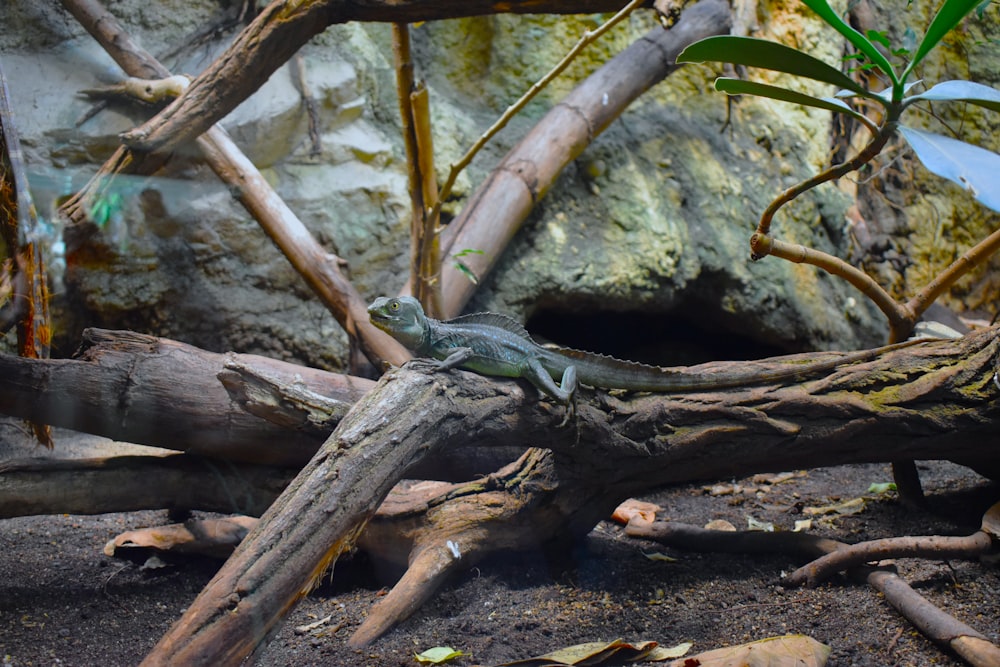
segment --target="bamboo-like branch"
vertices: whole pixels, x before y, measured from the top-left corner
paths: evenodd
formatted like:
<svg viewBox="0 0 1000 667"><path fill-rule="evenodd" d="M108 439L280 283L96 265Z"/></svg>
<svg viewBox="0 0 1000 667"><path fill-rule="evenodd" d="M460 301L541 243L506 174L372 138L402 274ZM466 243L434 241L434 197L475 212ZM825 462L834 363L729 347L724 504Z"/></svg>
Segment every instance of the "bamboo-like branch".
<svg viewBox="0 0 1000 667"><path fill-rule="evenodd" d="M417 290L415 294L434 317L441 317L440 244L440 200L434 164L434 152L431 125L428 88L420 81L410 96L413 110L414 131L416 136L418 165L421 181L423 209L420 220L421 225L417 245L415 262L418 274L410 278L412 283L416 279Z"/></svg>
<svg viewBox="0 0 1000 667"><path fill-rule="evenodd" d="M406 23L393 23L392 28L393 51L397 93L407 164L408 188L411 204L410 245L410 283L413 287L413 293L433 317L439 316L440 283L437 278L438 264L435 251L437 247L437 220L431 212L438 197L434 173L427 92L426 86L415 83L409 27Z"/></svg>
<svg viewBox="0 0 1000 667"><path fill-rule="evenodd" d="M442 257L453 255L456 250L473 249L482 253L464 258L464 264L480 279L489 272L535 205L545 194L566 165L573 160L639 96L678 68L676 57L683 48L696 40L729 31L729 4L715 0L702 0L685 10L679 22L668 31L658 27L636 41L597 70L554 107L503 159L441 235ZM443 317L452 317L460 313L475 289L465 273L445 260L441 268Z"/></svg>
<svg viewBox="0 0 1000 667"><path fill-rule="evenodd" d="M424 205L429 211L425 219L424 230L416 260L424 260L420 264L410 262L421 271L413 274L405 291L411 293L423 302L433 297L435 316L445 316L452 313L441 312L440 256L449 254L454 246L450 243L442 249L438 238L440 217L443 204L450 195L458 177L485 145L511 121L533 99L571 64L583 50L631 14L636 9L645 4L647 0L631 0L627 5L595 30L585 32L573 47L552 69L536 82L516 101L507 108L501 115L474 143L459 160L451 165L445 181L432 200L424 198ZM433 169L433 164L420 166L422 175L427 179L426 169ZM468 222L468 218L460 218L453 233ZM428 130L425 134L428 142L430 134Z"/></svg>
<svg viewBox="0 0 1000 667"><path fill-rule="evenodd" d="M535 83L516 101L507 108L503 113L477 140L456 163L452 164L448 176L440 190L440 200L444 201L449 197L458 175L466 168L485 145L498 133L540 92L562 73L583 50L624 19L640 6L646 4L646 0L631 0L625 7L593 31L586 31L572 48L551 70ZM437 208L439 214L441 205L439 201Z"/></svg>
<svg viewBox="0 0 1000 667"><path fill-rule="evenodd" d="M358 340L367 357L378 366L383 361L399 365L411 357L409 353L393 339L370 324L367 314L367 304L341 270L342 260L322 247L251 162L236 146L221 127L211 126L196 142L208 164L258 222L350 336ZM149 54L133 43L115 19L95 0L63 0L64 5L129 75L147 78L167 78L172 74ZM134 154L120 147L110 161L112 174L130 164ZM76 199L64 205L64 211L89 199L84 189ZM102 187L108 187L109 179L101 177L92 182Z"/></svg>

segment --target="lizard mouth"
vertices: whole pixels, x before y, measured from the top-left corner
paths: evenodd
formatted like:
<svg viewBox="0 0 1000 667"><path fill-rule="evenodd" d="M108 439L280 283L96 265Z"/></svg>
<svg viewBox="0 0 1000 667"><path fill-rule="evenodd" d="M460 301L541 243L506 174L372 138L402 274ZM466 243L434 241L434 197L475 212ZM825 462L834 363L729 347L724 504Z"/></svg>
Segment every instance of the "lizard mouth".
<svg viewBox="0 0 1000 667"><path fill-rule="evenodd" d="M374 326L387 332L392 318L380 312L369 310L369 317L370 321Z"/></svg>

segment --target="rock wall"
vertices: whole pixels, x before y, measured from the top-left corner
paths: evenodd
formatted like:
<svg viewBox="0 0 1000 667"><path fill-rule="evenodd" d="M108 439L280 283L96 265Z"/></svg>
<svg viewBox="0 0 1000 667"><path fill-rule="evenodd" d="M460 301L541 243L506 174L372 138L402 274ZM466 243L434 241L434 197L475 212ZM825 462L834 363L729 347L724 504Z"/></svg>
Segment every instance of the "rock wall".
<svg viewBox="0 0 1000 667"><path fill-rule="evenodd" d="M749 263L747 240L772 195L824 166L834 141L830 114L766 101L742 100L732 106L710 87L718 68L692 65L674 74L638 102L566 170L481 288L472 307L505 310L526 319L544 313L598 312L607 320L613 312L783 348L861 346L882 342L886 328L872 306L845 284L813 268L775 260ZM344 367L347 338L252 220L195 158L180 154L155 178L117 181L105 224L88 249L60 267L60 232L51 214L60 198L82 184L117 144L117 135L146 119L150 111L113 104L77 126L92 103L76 93L119 79L118 69L70 17L56 7L18 0L0 7L0 51L31 168L38 207L51 229L59 341L70 350L79 326L125 327L177 338L210 349L260 353L327 368ZM406 279L408 202L387 25L351 24L328 28L222 123L321 242L348 262L350 276L367 297L396 291ZM603 17L500 16L421 24L412 30L418 71L430 88L439 178L487 126ZM934 253L934 262L981 237L992 218L956 189L915 171L890 184L904 201L885 224L878 208L885 196L861 193L870 228L900 255ZM173 72L196 73L222 50L232 34L195 38L219 17L214 1L120 2L108 6L146 49L162 58ZM457 195L467 195L518 137L577 81L654 26L651 15L641 11L592 47L483 152L458 182ZM853 193L827 184L788 207L775 220L774 235L844 256L852 245L847 222ZM773 1L758 5L760 32L836 63L844 47L797 2ZM937 67L952 70L951 55L964 48L964 65L951 75L992 82L1000 68L985 64L979 43L996 58L996 6L993 23L971 21ZM882 258L872 259L872 269L899 290L925 279L921 265ZM320 150L314 150L300 93L304 85L318 103ZM980 275L963 287L964 295L996 293L991 277ZM996 119L977 119L974 127L987 144L995 137ZM930 205L939 224L921 224Z"/></svg>

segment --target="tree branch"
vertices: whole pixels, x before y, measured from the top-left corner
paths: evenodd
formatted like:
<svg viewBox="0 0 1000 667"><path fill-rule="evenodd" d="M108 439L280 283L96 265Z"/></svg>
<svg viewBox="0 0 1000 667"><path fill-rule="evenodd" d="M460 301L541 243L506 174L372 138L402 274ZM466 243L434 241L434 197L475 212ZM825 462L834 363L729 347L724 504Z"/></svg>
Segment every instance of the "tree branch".
<svg viewBox="0 0 1000 667"><path fill-rule="evenodd" d="M217 376L224 371L226 362L249 365L279 384L294 386L325 396L343 414L374 385L370 380L341 376L253 355L210 353L181 343L142 334L87 329L77 359L31 360L0 354L0 412L116 439L179 450L219 459L299 467L313 455L327 433L308 427L308 420L301 416L297 426L289 416L276 423L248 413L232 400Z"/></svg>
<svg viewBox="0 0 1000 667"><path fill-rule="evenodd" d="M982 445L996 436L997 389L992 380L1000 350L994 329L953 341L938 341L890 352L870 362L853 365L811 382L688 394L682 397L648 396L618 398L597 392L580 405L574 425L557 429L564 408L540 403L535 391L519 383L458 372L428 374L410 369L390 372L351 412L173 628L162 638L144 664L237 664L258 644L339 553L349 546L391 488L419 459L474 441L480 446L541 443L552 450L556 480L591 480L586 504L558 493L543 504L563 514L567 532L586 532L622 499L669 483L837 463L888 460L904 452L914 458L995 459L998 455Z"/></svg>
<svg viewBox="0 0 1000 667"><path fill-rule="evenodd" d="M566 165L573 160L637 98L676 69L676 57L685 46L699 39L729 31L729 5L718 0L702 0L684 11L681 20L669 31L656 28L603 65L561 101L510 151L471 197L459 216L448 225L441 238L441 252L443 260L456 251L472 248L483 253L463 258L466 266L480 279L489 272L535 205L545 194ZM449 261L442 261L442 316L452 317L460 313L476 286Z"/></svg>
<svg viewBox="0 0 1000 667"><path fill-rule="evenodd" d="M366 310L366 303L341 270L342 260L322 247L251 162L213 120L202 128L205 136L192 135L206 162L259 224L349 335L358 341L369 360L378 366L382 360L399 365L411 357L408 352L387 335L370 324ZM63 0L64 5L129 75L144 78L167 78L170 72L131 40L115 19L95 0ZM97 178L61 208L70 219L79 221L79 211L88 209L83 203L93 195L92 187L107 187L108 179ZM107 176L133 165L135 154L120 147L101 170ZM249 69L244 58L236 58L241 68ZM138 156L140 160L159 161L153 156Z"/></svg>

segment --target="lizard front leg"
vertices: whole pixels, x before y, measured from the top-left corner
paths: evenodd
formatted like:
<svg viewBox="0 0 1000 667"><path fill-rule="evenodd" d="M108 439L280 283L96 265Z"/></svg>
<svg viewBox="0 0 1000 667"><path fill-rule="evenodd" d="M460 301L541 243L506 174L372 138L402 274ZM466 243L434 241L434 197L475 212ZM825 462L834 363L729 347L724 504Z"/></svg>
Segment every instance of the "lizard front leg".
<svg viewBox="0 0 1000 667"><path fill-rule="evenodd" d="M427 369L433 372L444 371L459 367L473 355L473 348L465 347L458 347L449 349L446 356L442 359L422 357L415 358L409 362L410 367Z"/></svg>

